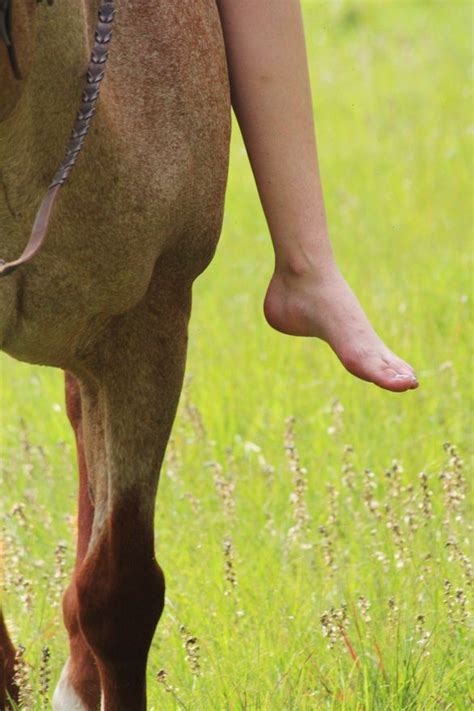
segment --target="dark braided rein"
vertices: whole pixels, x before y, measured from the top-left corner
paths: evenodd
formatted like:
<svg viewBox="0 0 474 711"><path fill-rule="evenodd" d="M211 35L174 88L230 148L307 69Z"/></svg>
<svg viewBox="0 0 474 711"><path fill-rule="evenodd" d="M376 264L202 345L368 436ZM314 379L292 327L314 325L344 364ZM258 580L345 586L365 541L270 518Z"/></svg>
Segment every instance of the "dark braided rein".
<svg viewBox="0 0 474 711"><path fill-rule="evenodd" d="M46 236L49 221L56 197L61 186L66 182L82 148L92 120L96 110L96 105L100 90L100 85L105 73L106 64L108 56L108 48L112 35L112 27L115 11L115 3L110 1L100 3L93 47L86 75L86 83L83 91L79 108L66 150L65 156L58 169L41 203L35 219L30 238L21 256L17 259L7 263L0 258L0 277L8 275L21 265L31 260L41 247Z"/></svg>

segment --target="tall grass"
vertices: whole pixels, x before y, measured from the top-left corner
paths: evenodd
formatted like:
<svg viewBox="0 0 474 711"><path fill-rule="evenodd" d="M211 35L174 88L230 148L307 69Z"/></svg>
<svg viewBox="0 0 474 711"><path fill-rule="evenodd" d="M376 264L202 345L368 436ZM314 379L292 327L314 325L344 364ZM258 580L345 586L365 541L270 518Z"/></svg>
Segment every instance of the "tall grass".
<svg viewBox="0 0 474 711"><path fill-rule="evenodd" d="M304 3L321 166L331 233L340 264L382 337L416 368L421 384L419 390L396 396L350 377L324 343L285 337L267 328L260 307L273 264L270 244L237 127L234 132L230 183L222 242L212 265L196 285L186 387L163 469L156 515L157 556L167 576L167 604L153 644L148 673L150 708L206 710L343 709L466 709L470 704L473 570L470 560L472 524L467 471L471 461L472 363L471 279L470 275L472 132L469 25L472 21L472 4L459 2L309 2ZM22 645L17 667L24 680L24 708L48 709L51 692L67 654L67 640L60 618L60 597L70 575L74 555L76 475L72 438L64 413L61 373L1 359L1 543L3 602L16 643Z"/></svg>

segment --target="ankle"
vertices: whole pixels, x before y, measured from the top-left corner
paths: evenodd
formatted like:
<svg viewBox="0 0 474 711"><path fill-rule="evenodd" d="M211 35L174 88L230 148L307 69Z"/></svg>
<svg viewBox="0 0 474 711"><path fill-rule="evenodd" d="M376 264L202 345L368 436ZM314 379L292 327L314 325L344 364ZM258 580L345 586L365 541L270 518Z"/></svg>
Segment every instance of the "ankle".
<svg viewBox="0 0 474 711"><path fill-rule="evenodd" d="M278 255L275 260L275 275L283 279L310 279L318 281L332 276L340 272L332 254L321 254L313 255L312 254L301 254Z"/></svg>
<svg viewBox="0 0 474 711"><path fill-rule="evenodd" d="M337 267L327 232L315 237L313 233L309 238L296 235L282 244L275 243L275 273L289 277L318 277L334 271Z"/></svg>

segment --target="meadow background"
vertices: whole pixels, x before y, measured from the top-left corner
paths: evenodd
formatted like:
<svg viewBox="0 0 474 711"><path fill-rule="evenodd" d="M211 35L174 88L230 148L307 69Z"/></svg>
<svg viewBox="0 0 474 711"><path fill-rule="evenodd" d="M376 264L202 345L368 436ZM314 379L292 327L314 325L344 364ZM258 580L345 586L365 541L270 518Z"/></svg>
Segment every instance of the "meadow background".
<svg viewBox="0 0 474 711"><path fill-rule="evenodd" d="M224 232L215 260L196 285L186 384L161 479L156 518L157 556L167 576L167 604L152 647L149 670L149 708L202 710L373 709L466 709L472 705L472 617L469 609L473 577L467 472L472 456L472 339L470 262L472 257L472 2L303 2L314 97L320 161L331 236L342 269L386 343L417 368L421 388L402 395L383 391L348 375L325 343L272 333L262 315L262 300L273 266L271 246L240 136L235 126ZM70 576L74 552L76 473L73 439L64 413L62 373L17 363L1 355L0 500L3 604L15 641L25 646L19 672L26 678L24 709L50 708L48 698L67 655L67 640L60 618L60 595Z"/></svg>

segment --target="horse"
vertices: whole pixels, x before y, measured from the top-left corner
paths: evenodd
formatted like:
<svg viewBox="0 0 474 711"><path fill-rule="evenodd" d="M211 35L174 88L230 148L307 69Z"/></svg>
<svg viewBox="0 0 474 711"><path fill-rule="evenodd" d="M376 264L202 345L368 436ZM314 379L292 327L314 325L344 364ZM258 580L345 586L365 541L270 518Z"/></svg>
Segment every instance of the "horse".
<svg viewBox="0 0 474 711"><path fill-rule="evenodd" d="M51 214L45 243L32 260L0 278L0 349L17 360L64 370L66 410L75 435L79 474L77 551L72 579L63 597L63 616L69 639L69 654L53 696L54 711L144 711L146 707L146 664L151 641L164 606L165 580L154 551L154 508L160 470L182 387L194 280L211 261L221 232L230 140L230 93L223 35L215 0L163 0L151 3L118 0L107 69L91 128L69 181L62 186ZM1 0L0 5L8 8L9 29L15 52L0 41L0 256L14 260L25 244L40 202L62 157L80 97L100 0L64 0L46 4L31 0ZM15 649L0 613L0 710L19 695L14 676Z"/></svg>

